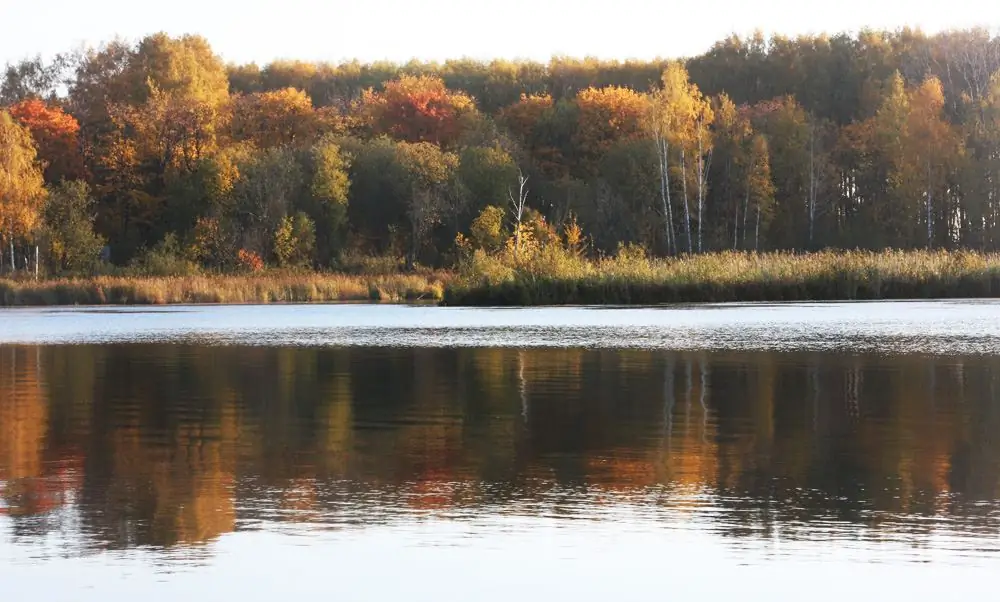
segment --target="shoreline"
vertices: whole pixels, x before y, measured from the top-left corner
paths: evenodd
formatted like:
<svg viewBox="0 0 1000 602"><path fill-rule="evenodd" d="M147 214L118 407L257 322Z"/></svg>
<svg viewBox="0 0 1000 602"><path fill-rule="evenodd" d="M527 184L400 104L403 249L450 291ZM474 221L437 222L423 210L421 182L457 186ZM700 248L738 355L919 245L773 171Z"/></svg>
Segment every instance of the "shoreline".
<svg viewBox="0 0 1000 602"><path fill-rule="evenodd" d="M595 260L577 258L561 263L522 264L506 267L493 264L479 268L461 265L458 273L439 271L388 274L300 273L269 272L247 275L207 275L155 277L100 276L44 280L0 279L0 307L39 307L357 303L435 303L450 307L505 307L576 306L623 307L716 303L903 301L1000 298L1000 254L935 251L840 252L826 251L804 255L784 254L717 253L680 258L606 258Z"/></svg>
<svg viewBox="0 0 1000 602"><path fill-rule="evenodd" d="M449 272L432 272L388 275L355 275L332 273L142 277L105 276L43 280L22 280L0 279L0 307L148 306L169 305L226 305L328 303L357 303L438 301L443 297L445 285L453 278Z"/></svg>

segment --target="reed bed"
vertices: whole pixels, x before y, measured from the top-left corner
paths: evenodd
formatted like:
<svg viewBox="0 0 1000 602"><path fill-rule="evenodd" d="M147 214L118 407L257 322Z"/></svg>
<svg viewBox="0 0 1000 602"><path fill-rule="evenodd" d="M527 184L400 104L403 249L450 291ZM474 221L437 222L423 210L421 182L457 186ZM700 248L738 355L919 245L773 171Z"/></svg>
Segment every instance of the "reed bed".
<svg viewBox="0 0 1000 602"><path fill-rule="evenodd" d="M556 252L542 253L525 262L514 264L499 257L478 255L467 262L459 278L447 289L443 303L451 305L530 305L593 304L616 305L694 302L807 301L1000 297L1000 255L958 251L817 252L812 254L723 252L679 258L651 259L640 252L624 249L615 256L592 261Z"/></svg>
<svg viewBox="0 0 1000 602"><path fill-rule="evenodd" d="M104 305L221 304L319 303L326 302L370 301L391 302L439 301L451 277L446 271L422 274L402 274L371 276L314 273L304 274L269 274L238 276L210 275L167 277L127 277L105 276L90 278L58 279L37 281L29 280L0 280L0 306Z"/></svg>

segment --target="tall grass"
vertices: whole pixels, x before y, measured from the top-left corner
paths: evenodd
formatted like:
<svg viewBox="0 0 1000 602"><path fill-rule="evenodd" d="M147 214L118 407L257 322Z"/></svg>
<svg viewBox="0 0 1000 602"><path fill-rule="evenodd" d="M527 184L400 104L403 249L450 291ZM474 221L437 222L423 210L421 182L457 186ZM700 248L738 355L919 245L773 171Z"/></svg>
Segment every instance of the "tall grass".
<svg viewBox="0 0 1000 602"><path fill-rule="evenodd" d="M240 276L205 275L169 277L135 277L103 276L91 278L45 280L37 282L29 280L0 280L0 305L5 306L221 303L241 304L264 303L305 303L359 301L382 301L391 302L429 300L440 300L451 277L447 272L436 273L365 276L314 273L304 274L267 274Z"/></svg>
<svg viewBox="0 0 1000 602"><path fill-rule="evenodd" d="M554 245L515 261L510 254L488 255L479 250L464 260L456 277L447 271L374 275L311 273L270 273L247 275L196 275L169 277L113 276L35 281L0 279L0 306L214 303L305 303L359 301L442 301L448 305L654 304L683 302L860 300L875 299L977 298L1000 296L1000 255L957 251L824 252L809 254L774 253L764 254L730 252L664 259L649 258L640 249L624 247L614 256L589 261Z"/></svg>
<svg viewBox="0 0 1000 602"><path fill-rule="evenodd" d="M944 251L822 252L810 254L725 252L680 258L651 259L635 248L622 248L616 256L593 261L577 258L557 249L541 252L528 261L512 262L503 256L487 256L479 251L465 262L460 275L446 291L444 303L452 305L642 304L682 302L776 301L1000 297L1000 255Z"/></svg>

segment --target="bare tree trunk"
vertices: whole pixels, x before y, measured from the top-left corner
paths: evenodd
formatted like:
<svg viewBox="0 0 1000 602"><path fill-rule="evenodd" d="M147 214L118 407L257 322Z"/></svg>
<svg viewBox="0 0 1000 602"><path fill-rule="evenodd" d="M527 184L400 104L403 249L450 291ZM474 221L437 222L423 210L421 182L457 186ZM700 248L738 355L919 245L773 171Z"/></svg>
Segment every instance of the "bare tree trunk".
<svg viewBox="0 0 1000 602"><path fill-rule="evenodd" d="M11 274L14 275L16 271L16 261L14 247L13 237L11 237L10 242L10 248L11 270Z"/></svg>
<svg viewBox="0 0 1000 602"><path fill-rule="evenodd" d="M931 165L930 158L928 158L927 163L926 215L927 223L927 248L930 249L933 245L933 196L931 177Z"/></svg>
<svg viewBox="0 0 1000 602"><path fill-rule="evenodd" d="M36 243L35 248L35 255L34 274L34 278L37 282L39 275L39 247Z"/></svg>
<svg viewBox="0 0 1000 602"><path fill-rule="evenodd" d="M698 132L698 154L696 168L698 183L698 216L697 249L700 254L703 249L702 245L703 237L703 193L704 159L701 121L699 119Z"/></svg>
<svg viewBox="0 0 1000 602"><path fill-rule="evenodd" d="M513 206L515 218L515 251L519 254L521 247L521 228L528 192L526 185L528 179L519 169L518 176L519 192L517 198L514 197L513 193L509 188L508 192L510 200Z"/></svg>
<svg viewBox="0 0 1000 602"><path fill-rule="evenodd" d="M810 249L813 249L816 196L815 165L815 125L811 125L810 130L810 173L809 196L808 207L809 205L809 225L808 240Z"/></svg>
<svg viewBox="0 0 1000 602"><path fill-rule="evenodd" d="M751 160L746 177L746 186L743 213L743 220L742 224L743 234L743 249L747 247L746 241L747 233L747 219L749 212L749 203L751 191L751 176L755 167L751 156Z"/></svg>
<svg viewBox="0 0 1000 602"><path fill-rule="evenodd" d="M755 232L755 252L759 251L759 239L760 217L760 206L758 202L757 209L756 221Z"/></svg>
<svg viewBox="0 0 1000 602"><path fill-rule="evenodd" d="M666 239L667 245L667 253L671 253L671 245L673 242L670 236L671 223L670 214L670 175L668 172L669 167L666 162L668 158L667 151L668 148L667 141L662 138L656 138L656 158L660 165L660 202L663 206L663 234Z"/></svg>
<svg viewBox="0 0 1000 602"><path fill-rule="evenodd" d="M675 236L673 230L672 207L669 174L669 145L665 138L658 138L657 142L658 146L658 156L660 165L661 195L661 200L663 207L665 226L665 233L668 253L672 253L676 251L676 247Z"/></svg>
<svg viewBox="0 0 1000 602"><path fill-rule="evenodd" d="M681 154L682 187L684 200L685 228L687 242L688 254L693 253L692 235L691 230L689 200L687 187L686 168L686 157L684 149L682 147Z"/></svg>

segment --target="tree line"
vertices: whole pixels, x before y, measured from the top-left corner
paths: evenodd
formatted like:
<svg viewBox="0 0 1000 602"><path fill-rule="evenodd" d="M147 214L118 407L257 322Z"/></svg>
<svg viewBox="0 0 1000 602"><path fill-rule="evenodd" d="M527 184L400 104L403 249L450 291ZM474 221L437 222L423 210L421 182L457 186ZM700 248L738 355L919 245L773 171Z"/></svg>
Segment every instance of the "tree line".
<svg viewBox="0 0 1000 602"><path fill-rule="evenodd" d="M633 244L661 256L727 250L782 250L920 248L995 250L1000 239L1000 38L977 28L934 35L908 30L797 37L730 36L702 55L682 60L626 61L556 58L547 63L502 61L319 64L281 61L264 66L227 64L198 36L151 35L133 43L119 40L45 61L35 57L7 66L0 80L0 231L4 271L90 272L115 266L136 266L153 271L262 269L271 266L337 268L365 256L397 257L409 265L449 266L467 245L493 250L527 232L600 254Z"/></svg>

